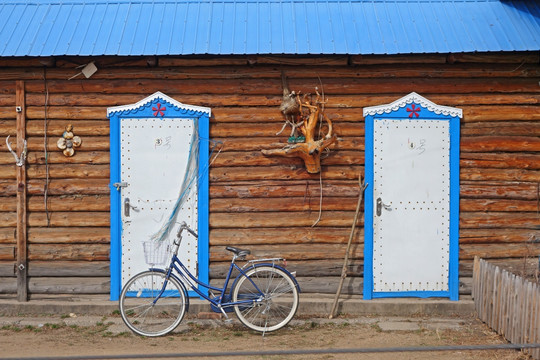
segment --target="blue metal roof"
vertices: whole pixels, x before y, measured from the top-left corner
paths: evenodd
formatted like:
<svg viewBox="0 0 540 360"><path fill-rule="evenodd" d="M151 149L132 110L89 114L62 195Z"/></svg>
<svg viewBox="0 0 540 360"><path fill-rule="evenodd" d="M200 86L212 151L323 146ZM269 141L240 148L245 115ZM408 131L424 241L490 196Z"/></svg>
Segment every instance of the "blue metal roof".
<svg viewBox="0 0 540 360"><path fill-rule="evenodd" d="M192 0L177 1L167 0L89 0L85 1L37 0L4 0L0 6L0 56L123 55L266 54L392 54L509 51L540 51L540 5L538 1L462 0L396 0L392 1L296 0Z"/></svg>

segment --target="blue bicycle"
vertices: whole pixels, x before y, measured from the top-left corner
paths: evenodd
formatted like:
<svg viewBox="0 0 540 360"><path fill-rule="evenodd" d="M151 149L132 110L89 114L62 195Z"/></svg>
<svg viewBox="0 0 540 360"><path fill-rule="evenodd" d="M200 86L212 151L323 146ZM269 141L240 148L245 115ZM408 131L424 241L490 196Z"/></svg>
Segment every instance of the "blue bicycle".
<svg viewBox="0 0 540 360"><path fill-rule="evenodd" d="M250 329L264 333L277 330L288 324L295 314L298 308L300 288L294 276L280 264L286 260L279 258L251 260L241 267L234 262L238 259L244 260L251 251L230 247L225 248L234 254L222 289L203 283L190 273L177 256L182 238L182 233L185 229L194 236L199 237L184 221L181 225L173 245L172 258L167 269L152 268L132 277L122 289L119 302L122 319L131 330L139 335L152 337L164 335L174 330L182 320L189 307L189 300L186 284L201 297L210 302L213 311L222 312L228 319L227 312L234 311L241 322ZM234 269L239 272L227 293L228 286Z"/></svg>

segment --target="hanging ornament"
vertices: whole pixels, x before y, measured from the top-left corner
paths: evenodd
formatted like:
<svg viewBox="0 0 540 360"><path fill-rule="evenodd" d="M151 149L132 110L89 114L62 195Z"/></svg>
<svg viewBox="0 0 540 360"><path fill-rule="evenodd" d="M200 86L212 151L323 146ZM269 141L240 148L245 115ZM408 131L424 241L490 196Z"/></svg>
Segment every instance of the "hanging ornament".
<svg viewBox="0 0 540 360"><path fill-rule="evenodd" d="M76 148L80 146L82 142L81 138L78 136L74 136L73 131L72 133L73 128L71 124L68 124L61 138L58 139L57 143L57 147L61 150L63 150L63 154L68 157L73 156L75 152L74 148Z"/></svg>

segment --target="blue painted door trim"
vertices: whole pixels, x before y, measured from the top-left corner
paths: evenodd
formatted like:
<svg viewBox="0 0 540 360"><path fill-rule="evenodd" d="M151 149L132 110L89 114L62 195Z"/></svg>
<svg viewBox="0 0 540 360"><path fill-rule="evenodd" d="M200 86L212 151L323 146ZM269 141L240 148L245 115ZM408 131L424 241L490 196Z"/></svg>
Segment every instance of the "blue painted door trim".
<svg viewBox="0 0 540 360"><path fill-rule="evenodd" d="M459 299L459 201L460 185L459 181L460 137L460 119L462 115L461 109L439 106L415 93L411 93L407 96L387 105L377 106L364 109L365 127L365 180L368 185L365 194L364 219L364 275L363 296L367 301L374 298L397 297L448 297L455 302ZM449 277L448 281L449 291L420 291L398 292L373 292L373 187L369 185L374 181L373 159L374 153L374 121L383 119L404 120L411 120L411 104L420 107L418 120L432 120L449 121L450 129L450 153L449 157L450 167L450 227L449 236L450 240L449 249L450 253L449 260Z"/></svg>
<svg viewBox="0 0 540 360"><path fill-rule="evenodd" d="M209 279L209 186L208 175L209 153L209 121L211 113L209 108L187 105L181 103L161 93L157 92L151 96L131 105L108 108L108 117L110 121L110 209L111 231L110 274L110 301L118 301L121 290L121 237L122 231L120 191L113 184L121 182L120 122L126 118L132 119L141 118L178 118L197 119L199 136L199 163L198 204L198 277L201 282L208 283ZM156 114L156 103L164 104L168 111Z"/></svg>

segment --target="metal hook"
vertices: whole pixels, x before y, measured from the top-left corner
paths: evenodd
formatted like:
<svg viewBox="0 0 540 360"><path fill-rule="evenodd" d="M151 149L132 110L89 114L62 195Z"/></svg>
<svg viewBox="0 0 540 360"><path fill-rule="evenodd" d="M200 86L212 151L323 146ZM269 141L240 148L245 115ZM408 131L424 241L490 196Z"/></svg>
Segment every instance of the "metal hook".
<svg viewBox="0 0 540 360"><path fill-rule="evenodd" d="M9 141L10 136L7 136L6 140L6 144L8 149L11 153L15 159L17 167L22 167L25 163L26 162L27 148L27 142L28 141L24 140L24 148L22 152L21 153L20 157L14 152Z"/></svg>

